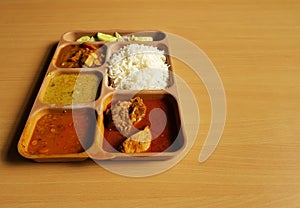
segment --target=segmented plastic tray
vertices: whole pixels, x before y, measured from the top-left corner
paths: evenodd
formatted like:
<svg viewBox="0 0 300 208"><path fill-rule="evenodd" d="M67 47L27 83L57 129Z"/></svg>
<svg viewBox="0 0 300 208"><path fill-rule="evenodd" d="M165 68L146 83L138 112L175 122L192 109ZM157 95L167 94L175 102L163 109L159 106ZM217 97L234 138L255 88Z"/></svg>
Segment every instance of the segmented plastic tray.
<svg viewBox="0 0 300 208"><path fill-rule="evenodd" d="M186 139L182 122L176 87L176 83L172 72L174 69L169 55L168 38L166 33L159 31L100 31L74 31L68 32L62 35L34 103L26 123L18 144L18 151L24 157L40 162L51 162L78 161L90 158L97 160L164 160L174 157L182 151L186 144ZM116 146L111 142L109 137L104 137L104 113L110 103L116 99L124 100L125 99L138 96L147 101L160 101L169 109L166 115L168 124L165 128L173 128L169 131L175 131L175 138L169 138L172 142L168 148L160 152L155 151L136 153L125 153L118 151ZM153 46L165 51L166 62L169 66L169 74L168 87L163 90L144 90L140 91L124 90L116 90L110 85L110 81L108 77L108 63L111 56L124 46L130 44L141 44ZM47 150L44 152L32 153L28 149L38 122L44 117L51 114L60 116L64 114L69 114L73 116L73 121L84 120L82 124L72 124L77 134L84 139L80 141L84 150L74 153L47 154ZM98 48L97 54L100 58L98 66L94 66L87 68L63 68L59 63L61 58L60 55L67 46L82 44L75 41L80 37L85 36L94 36L98 32L109 34L113 34L117 32L122 35L149 36L153 38L153 41L136 41L108 42L98 41L90 43ZM95 99L86 98L86 101L81 102L81 98L88 93L79 90L79 98L78 102L64 103L60 103L59 92L59 88L65 88L64 84L56 85L51 82L53 79L70 75L86 75L82 82L87 85L94 81L97 85L96 89L92 87L88 90L97 90ZM52 103L46 97L47 91L50 86L55 88L52 93L57 93L58 102ZM49 129L49 133L55 133L55 128ZM152 122L157 123L155 116ZM158 143L153 141L154 145ZM69 93L76 93L72 91Z"/></svg>

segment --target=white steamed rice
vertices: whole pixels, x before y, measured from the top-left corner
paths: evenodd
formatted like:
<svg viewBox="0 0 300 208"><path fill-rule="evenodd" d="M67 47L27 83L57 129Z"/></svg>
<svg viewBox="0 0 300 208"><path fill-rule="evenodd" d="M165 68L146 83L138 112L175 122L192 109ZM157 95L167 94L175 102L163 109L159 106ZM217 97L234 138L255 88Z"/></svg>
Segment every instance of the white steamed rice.
<svg viewBox="0 0 300 208"><path fill-rule="evenodd" d="M108 75L110 79L112 86L117 89L130 90L155 89L163 89L167 88L168 84L169 74L168 65L164 62L166 62L166 58L164 55L164 51L160 50L156 47L152 46L148 46L141 44L130 44L121 48L117 53L113 54L109 61L108 71Z"/></svg>

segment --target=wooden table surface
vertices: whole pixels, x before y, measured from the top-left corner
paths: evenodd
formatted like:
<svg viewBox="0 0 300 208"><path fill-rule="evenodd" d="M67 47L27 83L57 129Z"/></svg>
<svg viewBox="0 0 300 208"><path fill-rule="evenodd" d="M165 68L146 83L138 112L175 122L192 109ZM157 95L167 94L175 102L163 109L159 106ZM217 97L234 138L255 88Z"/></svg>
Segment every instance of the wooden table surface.
<svg viewBox="0 0 300 208"><path fill-rule="evenodd" d="M84 1L13 0L0 2L0 61L1 65L0 88L1 103L0 114L0 150L1 154L0 169L0 207L191 207L262 207L267 208L300 207L300 104L300 2L296 0L249 0L241 1L237 0L161 1L156 0L148 1L100 1L94 0ZM80 163L36 163L22 158L17 152L16 147L25 118L32 103L32 96L40 83L43 70L47 64L53 44L58 41L63 33L77 29L90 30L126 29L131 30L160 30L175 34L191 41L204 51L214 64L223 82L227 100L227 117L225 129L217 149L205 163L198 163L198 156L208 132L210 117L210 105L206 91L200 79L196 79L192 72L185 72L179 63L174 63L176 72L183 77L195 93L200 107L201 122L195 143L184 159L170 170L154 176L137 178L127 177L112 173L104 169L91 160Z"/></svg>

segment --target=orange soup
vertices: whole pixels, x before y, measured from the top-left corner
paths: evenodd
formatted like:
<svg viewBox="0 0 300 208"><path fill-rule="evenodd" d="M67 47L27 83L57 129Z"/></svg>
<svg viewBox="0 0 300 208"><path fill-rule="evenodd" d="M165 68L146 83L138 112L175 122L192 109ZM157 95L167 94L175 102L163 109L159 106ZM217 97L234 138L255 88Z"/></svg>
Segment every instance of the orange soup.
<svg viewBox="0 0 300 208"><path fill-rule="evenodd" d="M60 154L79 153L83 151L90 146L93 140L94 132L96 124L96 116L94 110L89 109L81 109L79 110L60 110L43 115L37 122L30 141L28 148L28 152L32 154L44 154L48 155L55 154Z"/></svg>

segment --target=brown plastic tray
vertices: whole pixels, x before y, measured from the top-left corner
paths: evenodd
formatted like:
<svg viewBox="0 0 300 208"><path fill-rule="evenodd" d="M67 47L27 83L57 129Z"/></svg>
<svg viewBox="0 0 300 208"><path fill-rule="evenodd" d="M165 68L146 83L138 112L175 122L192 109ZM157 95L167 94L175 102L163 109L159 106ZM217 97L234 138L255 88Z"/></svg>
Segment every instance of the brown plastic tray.
<svg viewBox="0 0 300 208"><path fill-rule="evenodd" d="M31 110L18 144L18 151L23 157L40 162L56 162L79 161L89 158L97 160L164 160L169 159L177 155L183 150L186 145L186 138L181 120L181 113L177 95L176 84L172 71L174 70L172 65L171 58L168 54L169 50L166 33L160 31L105 31L73 31L63 34L60 40ZM140 96L144 101L158 100L166 105L170 114L165 114L169 122L167 128L171 128L176 133L168 138L171 142L170 146L163 151L155 151L139 153L123 153L116 150L117 148L110 138L105 138L104 133L105 129L104 124L104 112L111 101L117 99L123 100L134 96ZM165 51L166 61L169 66L169 80L167 89L163 90L144 90L140 91L122 90L116 90L109 85L109 81L107 73L108 61L112 54L116 52L125 45L134 43L155 46ZM93 112L94 116L93 122L87 127L88 135L89 145L84 146L84 150L78 153L62 153L58 154L32 153L28 148L38 121L48 113L57 113L69 111L73 112L76 120L76 111L82 111ZM60 68L57 63L62 49L66 46L80 44L75 40L84 35L92 36L99 32L112 34L116 32L122 35L134 34L136 36L151 36L154 41L143 41L105 42L99 41L91 43L97 47L99 47L102 54L102 60L99 66L88 68ZM52 103L45 98L50 85L55 88L50 92L53 93L69 93L65 87L57 86L51 83L51 79L66 75L67 74L85 75L98 78L97 84L97 89L93 89L95 94L94 99L80 100L76 103L64 102ZM90 79L83 84L90 85ZM79 93L85 93L79 90Z"/></svg>

